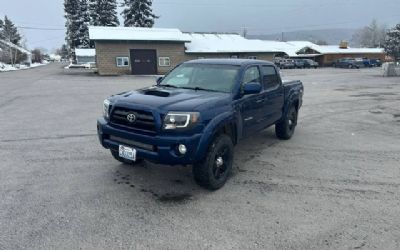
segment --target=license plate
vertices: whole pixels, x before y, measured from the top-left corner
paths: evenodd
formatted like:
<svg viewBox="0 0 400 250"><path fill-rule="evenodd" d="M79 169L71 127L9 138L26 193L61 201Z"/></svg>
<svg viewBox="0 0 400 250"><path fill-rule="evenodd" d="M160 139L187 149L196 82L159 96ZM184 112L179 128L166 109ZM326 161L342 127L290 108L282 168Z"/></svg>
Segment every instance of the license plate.
<svg viewBox="0 0 400 250"><path fill-rule="evenodd" d="M119 147L119 156L125 159L132 160L132 161L136 161L136 149L128 147L121 145Z"/></svg>

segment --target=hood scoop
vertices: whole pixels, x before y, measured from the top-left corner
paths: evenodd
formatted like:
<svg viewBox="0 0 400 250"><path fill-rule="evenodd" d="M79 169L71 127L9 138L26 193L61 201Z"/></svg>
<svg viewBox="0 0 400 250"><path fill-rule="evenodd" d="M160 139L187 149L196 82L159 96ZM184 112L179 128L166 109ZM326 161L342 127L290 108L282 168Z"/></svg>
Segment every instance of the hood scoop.
<svg viewBox="0 0 400 250"><path fill-rule="evenodd" d="M156 89L146 89L145 91L144 89L142 93L145 95L148 95L162 97L169 97L171 93L163 91Z"/></svg>

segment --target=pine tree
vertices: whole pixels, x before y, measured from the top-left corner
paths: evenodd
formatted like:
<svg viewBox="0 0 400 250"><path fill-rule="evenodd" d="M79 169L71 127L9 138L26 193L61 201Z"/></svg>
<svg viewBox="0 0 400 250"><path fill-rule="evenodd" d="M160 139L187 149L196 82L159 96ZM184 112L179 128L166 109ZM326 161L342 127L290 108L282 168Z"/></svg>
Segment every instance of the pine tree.
<svg viewBox="0 0 400 250"><path fill-rule="evenodd" d="M79 36L78 38L80 42L80 47L85 48L86 48L90 47L90 43L88 26L90 25L90 19L88 7L88 1L86 0L80 0L80 17L81 17L79 21Z"/></svg>
<svg viewBox="0 0 400 250"><path fill-rule="evenodd" d="M124 20L124 26L129 27L153 27L154 23L154 19L159 18L153 14L152 9L152 0L124 0L122 6L126 6L122 13Z"/></svg>
<svg viewBox="0 0 400 250"><path fill-rule="evenodd" d="M4 39L3 35L3 31L4 23L2 19L0 19L0 39Z"/></svg>
<svg viewBox="0 0 400 250"><path fill-rule="evenodd" d="M385 50L387 53L395 58L395 60L400 60L400 24L397 24L396 26L388 31L387 34L384 45Z"/></svg>
<svg viewBox="0 0 400 250"><path fill-rule="evenodd" d="M17 45L20 45L21 37L21 36L18 31L13 22L6 16L5 15L4 21L5 22L1 21L0 26L0 35L1 39L3 39Z"/></svg>
<svg viewBox="0 0 400 250"><path fill-rule="evenodd" d="M97 9L98 11L98 0L88 0L88 6L90 21L90 25L95 26L100 26L98 25L99 21L99 15Z"/></svg>
<svg viewBox="0 0 400 250"><path fill-rule="evenodd" d="M66 29L67 27L66 35L66 39L68 46L70 50L78 47L81 45L80 36L80 28L81 30L79 19L80 21L80 0L65 0L64 2L64 6L66 22Z"/></svg>
<svg viewBox="0 0 400 250"><path fill-rule="evenodd" d="M90 20L88 9L87 0L65 0L64 5L67 31L66 35L66 39L68 46L71 50L75 48L88 48L90 43L89 36L88 27Z"/></svg>
<svg viewBox="0 0 400 250"><path fill-rule="evenodd" d="M14 24L7 16L5 16L4 21L0 20L0 39L1 39L19 46L21 46L21 40L22 38ZM4 51L3 56L3 60L7 61L13 65L18 61L20 61L26 55L22 56L17 49L13 49L10 45L6 47L2 46Z"/></svg>
<svg viewBox="0 0 400 250"><path fill-rule="evenodd" d="M64 59L68 57L68 48L66 44L63 44L59 51L59 55Z"/></svg>
<svg viewBox="0 0 400 250"><path fill-rule="evenodd" d="M117 1L115 0L89 0L89 10L91 22L89 23L94 26L119 26L119 20L117 14Z"/></svg>

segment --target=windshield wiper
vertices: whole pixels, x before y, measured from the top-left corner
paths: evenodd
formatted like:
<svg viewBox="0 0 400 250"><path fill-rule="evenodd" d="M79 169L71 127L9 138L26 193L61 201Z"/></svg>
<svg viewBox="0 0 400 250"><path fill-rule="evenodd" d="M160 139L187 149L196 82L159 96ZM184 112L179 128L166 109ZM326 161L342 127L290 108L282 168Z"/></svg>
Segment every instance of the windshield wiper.
<svg viewBox="0 0 400 250"><path fill-rule="evenodd" d="M221 91L219 91L210 89L206 89L201 87L180 87L184 89L189 89L197 91L201 90L204 91L219 92Z"/></svg>
<svg viewBox="0 0 400 250"><path fill-rule="evenodd" d="M179 88L177 86L168 84L163 84L161 85L157 85L159 86L168 87L175 88Z"/></svg>

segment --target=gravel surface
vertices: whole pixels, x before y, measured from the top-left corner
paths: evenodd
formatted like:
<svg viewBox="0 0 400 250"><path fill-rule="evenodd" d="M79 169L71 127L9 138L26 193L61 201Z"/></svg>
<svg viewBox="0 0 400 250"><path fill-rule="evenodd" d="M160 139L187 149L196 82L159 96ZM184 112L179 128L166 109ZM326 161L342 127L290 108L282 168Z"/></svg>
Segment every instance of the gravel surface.
<svg viewBox="0 0 400 250"><path fill-rule="evenodd" d="M96 136L96 118L101 115L102 101L107 95L154 84L155 77L101 77L78 70L65 71L59 63L26 71L0 73L0 249L400 249L400 78L383 78L379 69L348 70L344 69L290 70L282 72L286 78L303 80L305 87L304 103L294 137L288 141L278 141L272 127L240 143L235 150L235 164L232 176L224 188L213 193L198 187L193 181L190 167L171 167L147 163L134 167L121 165L112 158L109 152L101 147Z"/></svg>

